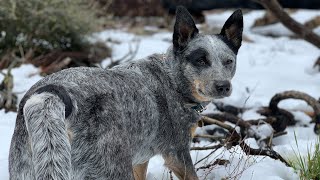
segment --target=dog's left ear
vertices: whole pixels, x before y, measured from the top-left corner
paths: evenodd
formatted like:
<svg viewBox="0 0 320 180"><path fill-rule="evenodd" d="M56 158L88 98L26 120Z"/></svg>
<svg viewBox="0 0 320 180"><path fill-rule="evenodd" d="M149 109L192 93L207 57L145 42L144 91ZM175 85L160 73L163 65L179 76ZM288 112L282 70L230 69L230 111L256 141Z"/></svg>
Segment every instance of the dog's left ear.
<svg viewBox="0 0 320 180"><path fill-rule="evenodd" d="M238 9L231 15L225 23L221 31L220 35L224 36L227 40L229 40L236 49L237 50L240 48L242 40L243 24L243 18L242 11L239 9Z"/></svg>
<svg viewBox="0 0 320 180"><path fill-rule="evenodd" d="M189 41L197 34L198 34L199 30L197 29L193 19L191 15L187 10L187 9L182 6L178 6L176 12L176 21L174 27L173 39L173 43L175 50L181 51L182 50L186 47Z"/></svg>

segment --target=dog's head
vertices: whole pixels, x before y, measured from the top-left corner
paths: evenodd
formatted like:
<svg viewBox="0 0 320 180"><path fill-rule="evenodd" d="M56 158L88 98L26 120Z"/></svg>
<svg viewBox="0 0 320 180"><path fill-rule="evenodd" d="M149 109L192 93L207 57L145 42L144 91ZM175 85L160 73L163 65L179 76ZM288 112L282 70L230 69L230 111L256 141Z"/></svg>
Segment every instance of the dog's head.
<svg viewBox="0 0 320 180"><path fill-rule="evenodd" d="M176 80L180 90L189 100L196 102L204 102L213 100L213 99L226 97L230 95L232 90L231 81L235 73L236 67L236 57L238 50L241 46L243 25L243 19L241 10L235 11L228 19L223 26L220 34L210 35L200 34L189 12L184 7L177 7L176 20L174 27L173 40L173 50L175 66Z"/></svg>

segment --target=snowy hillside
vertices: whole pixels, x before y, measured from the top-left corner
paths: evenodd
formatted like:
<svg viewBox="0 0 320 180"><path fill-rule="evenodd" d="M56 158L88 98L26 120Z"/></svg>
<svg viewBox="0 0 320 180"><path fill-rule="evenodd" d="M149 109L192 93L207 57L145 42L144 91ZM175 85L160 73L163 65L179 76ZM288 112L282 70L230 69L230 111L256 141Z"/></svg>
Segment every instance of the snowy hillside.
<svg viewBox="0 0 320 180"><path fill-rule="evenodd" d="M313 69L313 64L320 55L320 50L305 41L297 39L291 39L287 37L273 38L260 35L267 30L287 34L288 32L282 25L276 24L264 29L251 30L251 26L255 19L263 15L263 11L253 11L244 15L244 35L254 42L244 41L239 51L237 62L237 71L233 81L233 92L231 96L222 100L225 103L241 107L253 108L241 115L243 119L256 119L262 116L254 111L259 107L268 105L271 97L277 93L288 90L296 90L304 92L316 98L320 98L320 73ZM280 179L289 180L300 179L297 173L291 168L280 162L267 157L259 156L245 156L240 147L237 146L228 150L222 147L209 157L209 162L217 158L230 160L230 164L213 166L211 171L198 170L199 179L221 179L226 177L246 180L251 179L268 179L273 180ZM311 110L305 102L293 100L287 100L280 103L280 107L284 108L293 113L298 122L296 126L287 128L288 134L273 140L274 150L286 158L294 158L294 152L299 151L304 157L315 142L317 137L313 131L314 124L309 125L310 117L304 114L301 110ZM122 57L134 39L139 40L139 48L135 59L139 59L154 53L164 53L170 44L171 32L163 32L148 36L136 36L120 30L109 30L94 34L94 39L107 40L113 49L113 54L115 59ZM6 113L1 109L0 114L0 180L9 180L8 169L8 156L11 137L14 129L16 113ZM19 93L20 100L25 92L36 82L42 78L37 74L39 70L31 65L24 65L13 70L14 80L14 92ZM147 175L149 180L158 179L169 179L168 170L164 167L162 157L155 157L150 161ZM206 15L208 25L221 27L227 18L232 14L231 10L223 13ZM299 10L294 16L299 22L304 22L315 16L320 15L320 11ZM205 151L191 151L194 163L209 154L211 150ZM259 147L254 139L247 139L248 143L253 147ZM204 141L200 143L193 143L192 146L205 146L211 144ZM215 111L215 105L209 105L207 112ZM294 132L299 144L299 150L295 144ZM208 163L204 161L196 165L196 168ZM204 129L198 128L196 132L201 133ZM0 80L4 78L0 74ZM103 63L104 67L108 60ZM111 43L116 41L121 43Z"/></svg>

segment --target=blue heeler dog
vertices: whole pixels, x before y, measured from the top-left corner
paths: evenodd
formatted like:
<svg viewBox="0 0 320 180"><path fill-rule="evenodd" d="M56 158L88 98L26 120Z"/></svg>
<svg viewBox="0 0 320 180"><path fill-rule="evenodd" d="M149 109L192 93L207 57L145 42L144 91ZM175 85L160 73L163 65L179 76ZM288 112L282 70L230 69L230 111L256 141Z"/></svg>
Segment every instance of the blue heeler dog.
<svg viewBox="0 0 320 180"><path fill-rule="evenodd" d="M173 36L173 45L167 50L166 54L155 54L141 60L128 63L107 70L99 68L70 68L48 76L37 83L26 93L20 104L10 150L9 164L10 180L86 180L109 179L130 180L134 179L134 166L144 169L149 159L158 154L163 156L166 166L171 170L181 179L198 179L189 153L191 138L190 130L201 117L197 111L197 104L206 103L214 99L229 96L231 92L231 85L230 81L234 75L236 67L236 56L242 40L243 19L241 10L235 11L225 23L219 35L205 35L199 33L191 16L185 8L178 6ZM144 179L145 172L136 174L136 179Z"/></svg>

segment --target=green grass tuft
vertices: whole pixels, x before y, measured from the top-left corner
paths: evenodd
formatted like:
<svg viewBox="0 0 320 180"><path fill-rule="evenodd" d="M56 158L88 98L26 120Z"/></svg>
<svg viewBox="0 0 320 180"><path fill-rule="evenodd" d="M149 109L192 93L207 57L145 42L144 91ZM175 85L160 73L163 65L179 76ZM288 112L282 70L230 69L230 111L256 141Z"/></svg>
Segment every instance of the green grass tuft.
<svg viewBox="0 0 320 180"><path fill-rule="evenodd" d="M305 180L311 180L309 179L315 180L319 180L320 178L320 135L318 138L316 142L313 146L310 147L314 149L310 149L308 147L308 151L305 156L300 153L299 149L299 145L297 139L296 134L294 134L295 138L295 143L298 150L298 152L294 151L294 157L288 160L291 166L299 173L300 177L300 179Z"/></svg>

